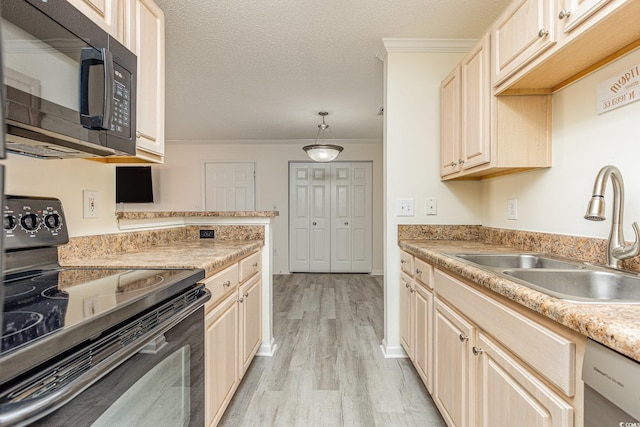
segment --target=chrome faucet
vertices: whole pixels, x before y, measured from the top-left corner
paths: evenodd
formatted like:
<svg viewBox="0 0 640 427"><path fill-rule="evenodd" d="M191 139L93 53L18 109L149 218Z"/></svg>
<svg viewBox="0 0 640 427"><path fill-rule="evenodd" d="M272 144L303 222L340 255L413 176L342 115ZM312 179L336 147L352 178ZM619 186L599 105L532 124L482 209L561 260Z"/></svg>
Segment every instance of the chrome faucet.
<svg viewBox="0 0 640 427"><path fill-rule="evenodd" d="M608 180L611 179L613 188L613 203L612 222L611 229L608 240L607 255L607 265L614 268L619 268L622 260L636 256L640 253L640 229L636 221L632 224L636 237L635 243L631 245L627 245L624 239L622 226L623 220L624 198L624 187L622 175L616 166L609 165L602 168L596 177L592 197L588 205L585 219L593 221L601 221L605 220L605 203L604 199L605 187Z"/></svg>

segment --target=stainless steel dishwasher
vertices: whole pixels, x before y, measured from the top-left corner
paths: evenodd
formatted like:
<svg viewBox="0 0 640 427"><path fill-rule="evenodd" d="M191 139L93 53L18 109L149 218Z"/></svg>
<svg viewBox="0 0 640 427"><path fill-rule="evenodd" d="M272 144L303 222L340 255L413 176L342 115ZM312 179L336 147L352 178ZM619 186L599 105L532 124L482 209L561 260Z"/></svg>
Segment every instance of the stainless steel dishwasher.
<svg viewBox="0 0 640 427"><path fill-rule="evenodd" d="M592 340L588 340L586 348L582 374L582 378L585 384L585 418L584 427L640 427L640 363L624 356Z"/></svg>

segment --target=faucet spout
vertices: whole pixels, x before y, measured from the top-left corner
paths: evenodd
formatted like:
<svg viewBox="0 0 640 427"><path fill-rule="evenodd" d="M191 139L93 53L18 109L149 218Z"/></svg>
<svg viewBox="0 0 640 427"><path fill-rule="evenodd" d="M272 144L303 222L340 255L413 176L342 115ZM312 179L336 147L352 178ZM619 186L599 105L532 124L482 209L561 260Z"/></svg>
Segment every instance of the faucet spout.
<svg viewBox="0 0 640 427"><path fill-rule="evenodd" d="M605 203L604 198L606 183L611 180L613 188L613 204L611 229L608 240L607 251L607 265L618 269L622 260L636 256L640 253L640 230L636 222L633 223L633 227L636 237L635 242L631 245L626 245L623 234L624 185L622 175L616 166L609 165L602 168L596 177L593 190L592 197L588 205L585 219L595 221L601 221L605 219Z"/></svg>

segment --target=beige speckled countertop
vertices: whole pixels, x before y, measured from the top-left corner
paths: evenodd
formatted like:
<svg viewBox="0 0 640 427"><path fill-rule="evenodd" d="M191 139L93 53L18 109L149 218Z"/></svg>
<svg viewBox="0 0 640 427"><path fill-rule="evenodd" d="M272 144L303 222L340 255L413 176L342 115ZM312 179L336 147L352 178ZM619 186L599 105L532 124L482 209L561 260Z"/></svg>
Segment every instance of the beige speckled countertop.
<svg viewBox="0 0 640 427"><path fill-rule="evenodd" d="M239 241L199 240L191 241L187 240L120 253L105 254L94 257L75 257L60 263L66 267L149 268L203 268L207 276L259 249L264 245L263 241Z"/></svg>
<svg viewBox="0 0 640 427"><path fill-rule="evenodd" d="M447 270L472 281L540 314L605 345L640 362L640 304L585 304L568 302L549 296L486 270L477 268L444 254L448 253L475 252L518 252L518 250L501 245L491 244L479 241L441 240L400 240L399 244L402 249Z"/></svg>
<svg viewBox="0 0 640 427"><path fill-rule="evenodd" d="M209 217L262 217L267 218L279 216L279 211L182 211L160 212L154 212L146 211L144 212L116 212L116 219L143 219L166 218Z"/></svg>

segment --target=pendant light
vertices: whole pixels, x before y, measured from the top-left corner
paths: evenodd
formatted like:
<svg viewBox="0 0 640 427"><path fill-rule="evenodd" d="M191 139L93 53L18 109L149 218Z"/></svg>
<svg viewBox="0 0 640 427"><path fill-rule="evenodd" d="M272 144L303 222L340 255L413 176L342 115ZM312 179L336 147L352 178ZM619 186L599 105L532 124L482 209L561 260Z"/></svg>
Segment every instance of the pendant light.
<svg viewBox="0 0 640 427"><path fill-rule="evenodd" d="M311 159L317 162L330 162L334 160L343 149L343 147L333 144L326 144L320 143L321 137L324 137L324 132L328 129L332 142L334 139L332 132L325 120L325 118L328 114L328 112L320 112L318 113L322 118L322 124L318 124L318 130L315 143L311 145L306 145L303 149Z"/></svg>

